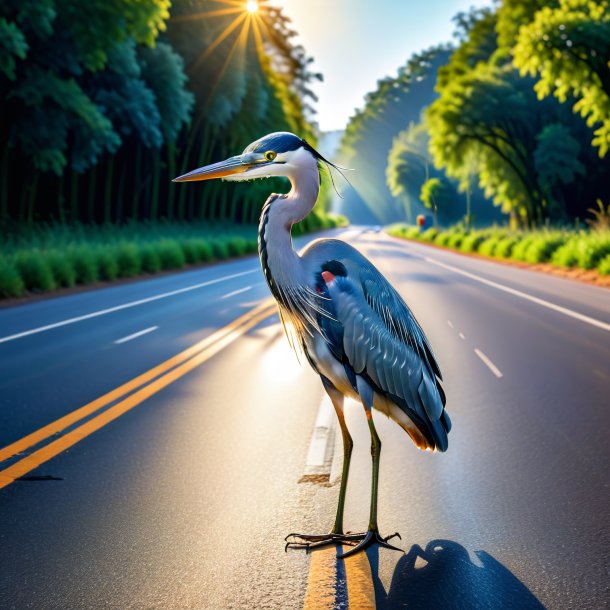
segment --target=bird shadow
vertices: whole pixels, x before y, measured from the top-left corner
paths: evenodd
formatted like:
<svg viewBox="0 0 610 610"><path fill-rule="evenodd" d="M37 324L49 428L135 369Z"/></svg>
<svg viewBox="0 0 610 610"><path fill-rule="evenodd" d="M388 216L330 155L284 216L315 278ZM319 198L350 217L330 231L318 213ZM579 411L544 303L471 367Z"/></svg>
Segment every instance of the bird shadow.
<svg viewBox="0 0 610 610"><path fill-rule="evenodd" d="M389 589L386 590L379 576L379 547L373 547L367 551L378 610L417 609L469 610L488 609L501 610L505 609L544 610L544 607L521 581L496 559L484 551L479 550L474 553L477 561L473 562L467 550L455 541L439 539L430 541L423 550L419 545L414 545L396 564Z"/></svg>

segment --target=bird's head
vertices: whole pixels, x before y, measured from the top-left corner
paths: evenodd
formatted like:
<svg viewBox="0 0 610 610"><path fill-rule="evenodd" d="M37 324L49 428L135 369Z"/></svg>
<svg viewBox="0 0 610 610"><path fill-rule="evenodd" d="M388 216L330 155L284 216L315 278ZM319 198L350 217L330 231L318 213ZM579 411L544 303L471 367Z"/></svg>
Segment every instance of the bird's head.
<svg viewBox="0 0 610 610"><path fill-rule="evenodd" d="M206 180L220 178L232 181L242 181L279 176L291 178L297 175L305 169L317 170L319 163L325 163L330 166L337 167L321 155L305 140L289 132L275 132L259 139L247 146L243 153L220 162L196 169L174 179L174 182L186 182Z"/></svg>

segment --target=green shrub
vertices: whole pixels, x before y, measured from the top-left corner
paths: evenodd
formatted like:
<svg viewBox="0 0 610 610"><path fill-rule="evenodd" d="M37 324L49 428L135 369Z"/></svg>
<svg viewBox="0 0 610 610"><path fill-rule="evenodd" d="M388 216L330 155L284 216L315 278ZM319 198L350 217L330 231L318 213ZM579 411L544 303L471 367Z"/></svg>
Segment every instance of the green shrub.
<svg viewBox="0 0 610 610"><path fill-rule="evenodd" d="M97 259L93 252L91 247L83 245L84 246L75 246L68 249L67 256L75 272L76 280L76 284L85 284L92 283L98 280L99 274Z"/></svg>
<svg viewBox="0 0 610 610"><path fill-rule="evenodd" d="M213 251L211 246L208 240L200 239L195 240L193 245L197 262L206 262L212 260L213 256Z"/></svg>
<svg viewBox="0 0 610 610"><path fill-rule="evenodd" d="M175 269L182 268L185 263L185 257L182 249L175 240L161 240L157 245L157 251L161 264L161 269Z"/></svg>
<svg viewBox="0 0 610 610"><path fill-rule="evenodd" d="M494 255L501 258L509 258L515 245L519 241L517 237L511 236L513 237L505 237L499 240L496 245L494 251Z"/></svg>
<svg viewBox="0 0 610 610"><path fill-rule="evenodd" d="M141 268L144 272L153 274L159 272L161 269L161 262L158 254L154 246L150 244L145 244L139 247L140 252Z"/></svg>
<svg viewBox="0 0 610 610"><path fill-rule="evenodd" d="M246 240L242 238L238 237L233 237L228 240L227 244L229 255L232 256L242 256L248 252L248 244Z"/></svg>
<svg viewBox="0 0 610 610"><path fill-rule="evenodd" d="M449 240L452 235L448 232L439 232L436 236L434 240L434 243L440 246L447 246Z"/></svg>
<svg viewBox="0 0 610 610"><path fill-rule="evenodd" d="M537 263L549 261L553 252L565 242L565 236L561 235L542 235L531 240L531 241L524 254L524 261L531 263Z"/></svg>
<svg viewBox="0 0 610 610"><path fill-rule="evenodd" d="M181 240L180 244L186 263L193 264L199 262L197 244L198 240L194 239L184 239L186 240Z"/></svg>
<svg viewBox="0 0 610 610"><path fill-rule="evenodd" d="M486 234L479 232L473 232L466 235L461 242L460 249L465 252L474 252L478 251L479 246L486 239Z"/></svg>
<svg viewBox="0 0 610 610"><path fill-rule="evenodd" d="M447 246L451 248L459 248L462 242L465 237L465 234L460 232L449 233L449 237L447 242Z"/></svg>
<svg viewBox="0 0 610 610"><path fill-rule="evenodd" d="M27 289L31 291L43 292L53 290L56 285L51 268L46 259L45 255L39 250L17 252L15 259L15 264L18 270L19 274L23 280Z"/></svg>
<svg viewBox="0 0 610 610"><path fill-rule="evenodd" d="M100 279L111 281L116 279L119 275L119 263L118 263L114 248L110 246L100 246L96 249L95 254L97 257L97 265Z"/></svg>
<svg viewBox="0 0 610 610"><path fill-rule="evenodd" d="M499 240L498 235L493 235L487 238L479 244L478 252L483 255L490 256L494 256Z"/></svg>
<svg viewBox="0 0 610 610"><path fill-rule="evenodd" d="M17 268L13 263L4 257L0 256L0 297L18 297L24 294L25 290L25 286Z"/></svg>
<svg viewBox="0 0 610 610"><path fill-rule="evenodd" d="M438 233L437 229L433 227L432 227L421 233L420 237L423 241L430 242L434 242L435 239Z"/></svg>
<svg viewBox="0 0 610 610"><path fill-rule="evenodd" d="M116 257L119 268L119 277L132 277L138 275L141 271L142 268L139 250L135 244L127 242L120 242L116 249Z"/></svg>
<svg viewBox="0 0 610 610"><path fill-rule="evenodd" d="M565 267L572 267L576 265L578 261L577 248L578 238L572 238L557 249L551 256L551 263L558 266Z"/></svg>
<svg viewBox="0 0 610 610"><path fill-rule="evenodd" d="M219 260L223 260L229 257L228 246L225 239L215 239L211 241L211 245L214 259Z"/></svg>
<svg viewBox="0 0 610 610"><path fill-rule="evenodd" d="M46 253L46 259L52 271L55 280L58 286L67 287L73 287L76 283L76 272L70 259L67 255L55 250L51 250Z"/></svg>
<svg viewBox="0 0 610 610"><path fill-rule="evenodd" d="M601 275L610 275L610 254L608 254L600 261L598 266L598 270Z"/></svg>
<svg viewBox="0 0 610 610"><path fill-rule="evenodd" d="M595 233L583 236L578 240L577 251L577 260L578 266L584 269L591 269L595 268L600 260L610 253L610 233Z"/></svg>
<svg viewBox="0 0 610 610"><path fill-rule="evenodd" d="M511 256L512 260L517 260L524 261L527 250L532 242L536 238L535 234L528 234L523 237L513 248Z"/></svg>

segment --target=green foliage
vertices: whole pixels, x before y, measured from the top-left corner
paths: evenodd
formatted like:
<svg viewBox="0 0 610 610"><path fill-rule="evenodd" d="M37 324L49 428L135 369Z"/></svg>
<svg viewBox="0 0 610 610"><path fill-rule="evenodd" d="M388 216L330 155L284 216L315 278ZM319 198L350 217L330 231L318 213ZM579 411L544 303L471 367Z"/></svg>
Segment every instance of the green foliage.
<svg viewBox="0 0 610 610"><path fill-rule="evenodd" d="M51 269L54 278L58 286L63 287L73 287L76 283L76 273L69 257L57 251L53 250L46 254L46 259Z"/></svg>
<svg viewBox="0 0 610 610"><path fill-rule="evenodd" d="M18 252L15 257L15 265L26 287L29 291L38 292L53 290L56 286L52 271L43 252L37 250L33 250L28 252Z"/></svg>
<svg viewBox="0 0 610 610"><path fill-rule="evenodd" d="M71 246L66 253L67 258L75 272L76 284L87 284L96 282L99 278L99 273L97 257L92 248L85 245Z"/></svg>
<svg viewBox="0 0 610 610"><path fill-rule="evenodd" d="M438 229L432 227L421 233L420 238L424 241L430 242L434 242L435 239L438 234Z"/></svg>
<svg viewBox="0 0 610 610"><path fill-rule="evenodd" d="M535 57L548 45L554 48L551 33L542 33L541 28L554 27L563 48L580 54L560 18L552 27L549 20L556 11L577 11L587 0L550 1L502 0L496 7L459 16L460 43L447 64L439 72L438 97L425 112L430 133L430 146L436 166L444 169L448 176L459 180L461 188L465 190L475 167L479 184L487 196L512 217L514 224L530 227L543 224L547 219L564 221L567 217L582 216L587 202L609 191L608 164L596 159L588 145L592 133L583 121L571 112L565 96L551 97L536 94L548 72L537 84L533 78L540 71L523 68L518 57L527 57L530 62L546 61ZM609 37L595 39L594 35L582 51L591 50L596 56L594 62L608 73L607 64L610 54ZM578 59L569 59L571 80L562 72L568 90L573 93L577 82L587 87L589 81L576 78ZM519 41L530 27L537 31L527 52L520 51ZM598 34L606 29L602 24L609 14L606 9L606 17L590 27ZM560 64L562 51L550 51ZM559 78L559 72L552 72L551 80Z"/></svg>
<svg viewBox="0 0 610 610"><path fill-rule="evenodd" d="M543 6L534 15L532 20L519 29L514 48L514 61L521 73L540 77L534 88L541 99L552 94L563 104L573 97L577 99L573 109L586 119L588 125L595 128L592 144L599 149L599 154L603 157L610 148L610 72L607 64L610 53L610 2L606 0L559 0L558 5Z"/></svg>
<svg viewBox="0 0 610 610"><path fill-rule="evenodd" d="M0 6L0 88L2 188L0 223L15 218L30 225L41 218L96 223L148 218L227 220L245 224L255 222L262 201L280 183L224 186L210 184L201 189L171 183L172 178L188 170L231 156L267 131L291 130L315 143L309 103L314 97L308 84L321 76L311 72L311 62L303 48L293 43L296 35L280 8L261 5L257 18L260 42L244 7L217 11L221 3L204 0L176 0L169 15L170 0L135 2L128 0L5 0Z"/></svg>
<svg viewBox="0 0 610 610"><path fill-rule="evenodd" d="M514 247L517 242L518 244L519 238L515 236L507 236L501 238L497 240L494 250L493 254L500 258L510 258Z"/></svg>
<svg viewBox="0 0 610 610"><path fill-rule="evenodd" d="M397 224L386 229L391 235L407 239L417 239L468 252L531 263L550 263L557 266L568 267L578 266L583 269L598 269L600 273L610 274L610 231L597 231L593 232L560 230L546 230L522 232L510 232L503 228L496 227L480 230L465 232L460 225L439 233L433 228L421 234L416 227Z"/></svg>
<svg viewBox="0 0 610 610"><path fill-rule="evenodd" d="M144 244L140 246L140 253L141 267L143 272L153 274L159 272L161 269L161 261L158 253L154 245L150 244Z"/></svg>
<svg viewBox="0 0 610 610"><path fill-rule="evenodd" d="M135 244L127 242L120 242L116 248L116 258L119 270L119 277L132 277L137 275L141 272L142 264L139 250ZM159 258L161 261L161 255L158 250Z"/></svg>
<svg viewBox="0 0 610 610"><path fill-rule="evenodd" d="M109 246L100 246L94 249L93 254L96 257L99 276L101 280L111 281L116 279L119 275L120 270L118 258L113 249Z"/></svg>
<svg viewBox="0 0 610 610"><path fill-rule="evenodd" d="M178 242L174 240L165 239L160 241L157 246L157 251L161 264L161 269L175 269L182 268L186 262L184 253Z"/></svg>
<svg viewBox="0 0 610 610"><path fill-rule="evenodd" d="M610 275L610 254L604 257L600 262L598 266L598 272L602 275Z"/></svg>
<svg viewBox="0 0 610 610"><path fill-rule="evenodd" d="M465 252L477 252L480 246L485 240L487 236L486 234L479 232L472 232L464 237L460 245L460 249Z"/></svg>
<svg viewBox="0 0 610 610"><path fill-rule="evenodd" d="M559 247L565 243L567 237L563 234L555 234L551 233L547 234L543 234L532 239L524 253L523 258L526 262L533 263L541 263L548 262L553 254Z"/></svg>
<svg viewBox="0 0 610 610"><path fill-rule="evenodd" d="M16 23L9 22L4 18L0 17L0 70L9 80L15 80L16 76L15 70L16 64L18 59L25 59L28 47L24 34Z"/></svg>
<svg viewBox="0 0 610 610"><path fill-rule="evenodd" d="M0 298L19 297L25 292L25 286L23 280L19 273L19 271L13 262L9 260L4 256L0 256Z"/></svg>

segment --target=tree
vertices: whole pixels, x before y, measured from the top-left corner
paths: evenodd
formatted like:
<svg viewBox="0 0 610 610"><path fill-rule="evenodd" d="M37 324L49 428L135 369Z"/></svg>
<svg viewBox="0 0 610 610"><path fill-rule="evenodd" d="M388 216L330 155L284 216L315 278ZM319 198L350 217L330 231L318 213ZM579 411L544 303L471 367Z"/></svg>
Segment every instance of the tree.
<svg viewBox="0 0 610 610"><path fill-rule="evenodd" d="M342 139L339 152L340 163L355 170L349 177L356 191L348 191L343 207L350 215L361 200L366 208L361 215L363 221L370 221L376 218L378 222L389 222L404 217L404 201L401 196L392 195L384 178L390 150L395 137L407 127L410 122L419 122L422 110L435 98L434 87L438 68L446 62L451 50L445 46L437 46L414 55L398 70L398 75L379 80L376 89L366 95L364 108L351 117Z"/></svg>
<svg viewBox="0 0 610 610"><path fill-rule="evenodd" d="M420 197L425 207L433 211L435 227L438 227L438 214L447 210L452 204L454 200L454 195L455 191L451 187L447 181L440 178L430 178L422 185L421 190Z"/></svg>
<svg viewBox="0 0 610 610"><path fill-rule="evenodd" d="M562 103L567 103L572 95L576 100L574 110L587 120L588 125L595 128L592 143L598 149L601 157L607 154L610 144L610 0L560 0L558 6L545 6L536 12L531 22L524 25L519 31L513 51L515 64L523 74L540 77L534 88L541 99L553 94Z"/></svg>

